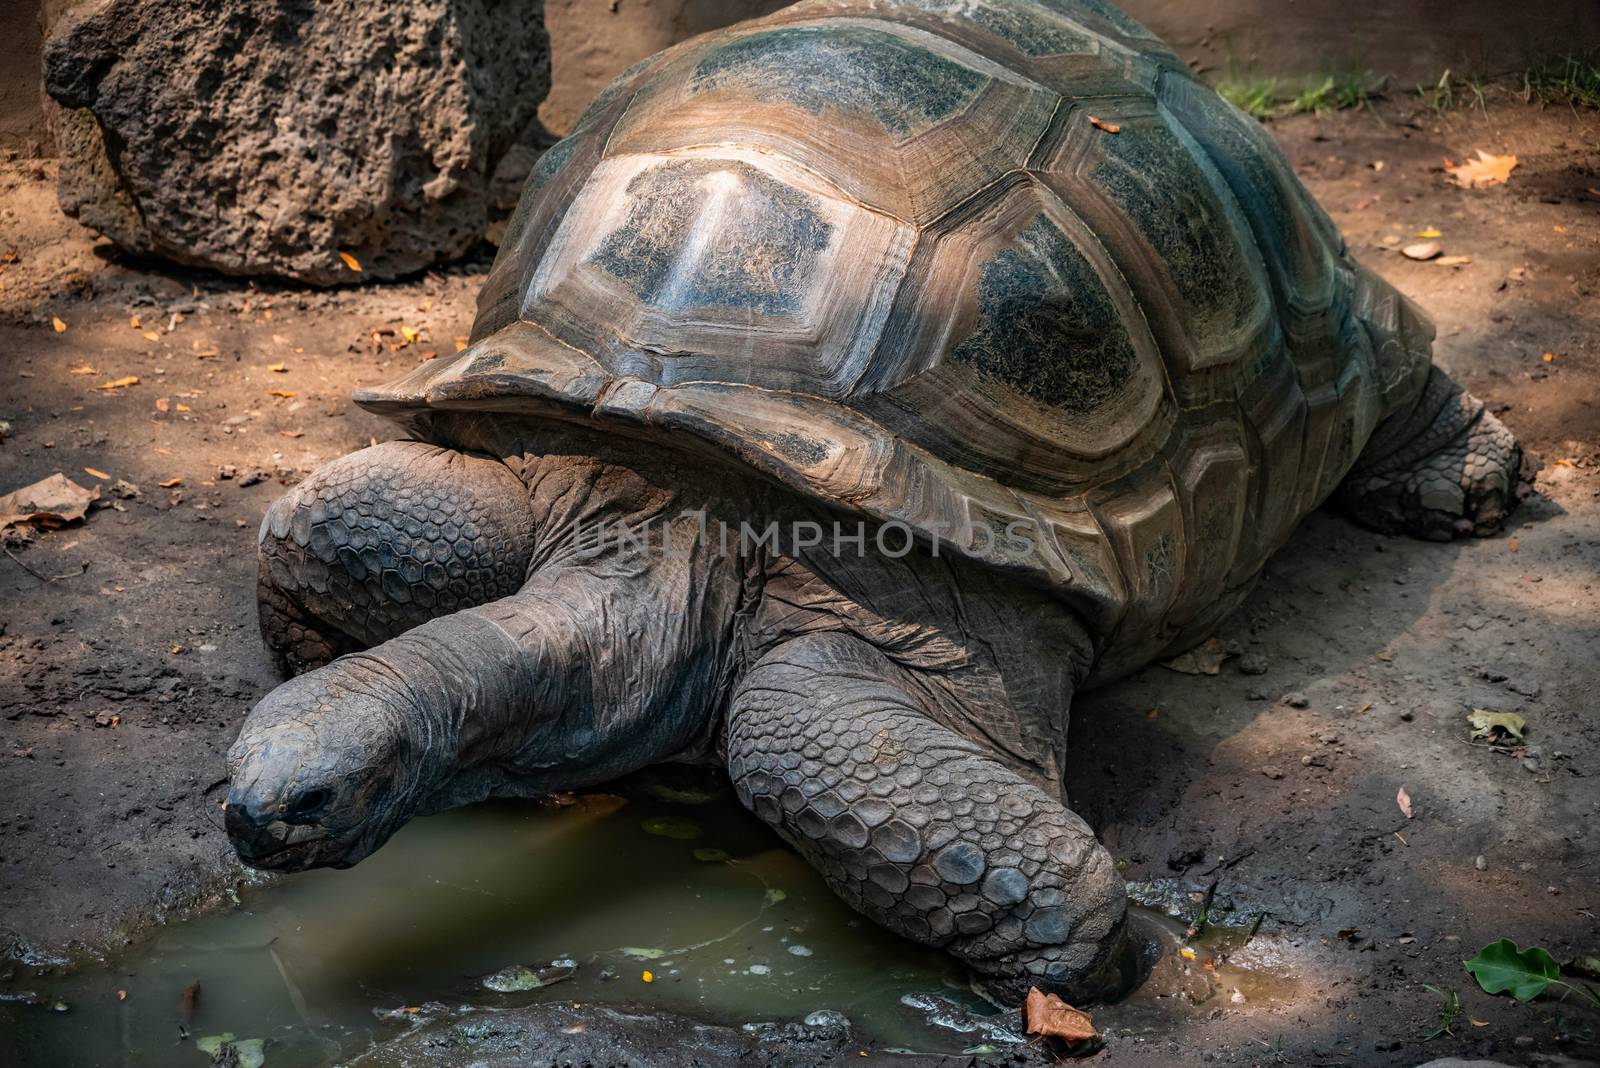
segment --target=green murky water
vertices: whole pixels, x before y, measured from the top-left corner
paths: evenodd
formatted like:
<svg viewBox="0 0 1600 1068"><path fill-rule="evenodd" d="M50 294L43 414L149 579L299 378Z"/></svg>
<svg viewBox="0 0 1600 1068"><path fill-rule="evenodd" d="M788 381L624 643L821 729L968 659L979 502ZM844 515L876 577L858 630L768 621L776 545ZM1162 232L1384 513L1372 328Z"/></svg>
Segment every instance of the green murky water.
<svg viewBox="0 0 1600 1068"><path fill-rule="evenodd" d="M242 895L239 907L163 929L108 965L64 976L18 978L0 989L6 995L32 994L38 1003L0 1002L0 1063L10 1066L204 1066L210 1061L194 1040L226 1032L239 1039L264 1038L269 1068L330 1065L408 1027L378 1014L434 1002L508 1007L546 999L644 1003L719 1021L792 1018L826 1007L846 1013L862 1034L886 1045L955 1052L973 1038L933 1032L898 1000L909 991L939 991L977 1007L961 973L943 954L920 949L879 930L838 902L814 872L731 799L685 806L635 796L625 803L597 797L563 809L532 803L497 803L414 821L372 857L351 870L306 872ZM480 978L513 963L540 966L565 957L579 964L574 977L531 993L497 994L483 988ZM184 990L199 981L201 994L181 1042Z"/></svg>
<svg viewBox="0 0 1600 1068"><path fill-rule="evenodd" d="M961 1052L984 1038L934 1026L902 996L932 993L987 1013L952 960L889 935L842 905L814 872L729 796L697 805L661 800L658 792L629 789L629 799L599 794L566 806L500 802L414 821L372 857L351 870L306 872L242 894L238 906L165 928L103 965L63 975L21 976L0 986L0 1066L7 1068L205 1068L204 1039L221 1034L263 1041L266 1068L313 1068L337 1063L427 1017L428 1005L510 1007L548 1000L645 1004L720 1023L797 1018L826 1007L846 1014L865 1042L921 1052ZM1191 960L1179 950L1183 924L1139 909L1139 936L1162 951L1145 985L1121 1003L1096 1010L1098 1025L1130 1035L1168 1033L1187 1016L1226 1007L1271 1005L1296 994L1295 966L1272 940L1249 941L1244 932L1215 931ZM540 969L562 959L577 963L573 976L535 990L496 994L481 979L512 965ZM185 990L199 982L198 1003L186 1006Z"/></svg>

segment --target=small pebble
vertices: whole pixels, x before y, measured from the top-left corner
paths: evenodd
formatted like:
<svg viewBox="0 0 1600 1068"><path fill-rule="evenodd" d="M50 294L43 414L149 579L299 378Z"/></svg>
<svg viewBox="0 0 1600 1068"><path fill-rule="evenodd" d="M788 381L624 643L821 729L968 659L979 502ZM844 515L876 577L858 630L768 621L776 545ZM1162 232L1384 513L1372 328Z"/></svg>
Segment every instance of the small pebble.
<svg viewBox="0 0 1600 1068"><path fill-rule="evenodd" d="M1486 871L1488 867L1487 861L1485 855L1478 855L1474 861L1474 867L1479 871Z"/></svg>
<svg viewBox="0 0 1600 1068"><path fill-rule="evenodd" d="M1270 664L1267 657L1259 653L1248 653L1238 658L1237 667L1242 674L1254 676L1264 674L1269 670Z"/></svg>
<svg viewBox="0 0 1600 1068"><path fill-rule="evenodd" d="M1270 766L1264 766L1260 769L1262 774L1271 779L1278 780L1284 778L1284 774L1280 768Z"/></svg>
<svg viewBox="0 0 1600 1068"><path fill-rule="evenodd" d="M1283 695L1282 702L1287 705L1294 708L1305 708L1309 706L1309 700L1304 694L1297 692L1290 692Z"/></svg>

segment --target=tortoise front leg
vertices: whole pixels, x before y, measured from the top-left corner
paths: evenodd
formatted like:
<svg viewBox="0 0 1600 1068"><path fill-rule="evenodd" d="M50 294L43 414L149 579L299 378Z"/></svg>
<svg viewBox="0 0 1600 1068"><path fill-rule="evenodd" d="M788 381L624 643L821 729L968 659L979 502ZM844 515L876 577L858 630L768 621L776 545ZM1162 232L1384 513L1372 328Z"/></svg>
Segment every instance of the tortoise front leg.
<svg viewBox="0 0 1600 1068"><path fill-rule="evenodd" d="M272 505L260 529L258 603L261 632L281 670L292 674L320 666L345 653L380 643L435 617L513 594L525 580L534 545L533 516L526 486L503 462L414 441L393 441L355 452L326 464Z"/></svg>
<svg viewBox="0 0 1600 1068"><path fill-rule="evenodd" d="M1081 819L981 746L930 719L907 672L862 639L831 632L789 640L763 657L744 680L732 702L727 741L730 774L742 801L800 851L851 906L893 931L920 943L944 948L971 966L986 994L1002 1002L1017 1003L1033 984L1078 1001L1113 995L1125 982L1125 891L1110 856Z"/></svg>

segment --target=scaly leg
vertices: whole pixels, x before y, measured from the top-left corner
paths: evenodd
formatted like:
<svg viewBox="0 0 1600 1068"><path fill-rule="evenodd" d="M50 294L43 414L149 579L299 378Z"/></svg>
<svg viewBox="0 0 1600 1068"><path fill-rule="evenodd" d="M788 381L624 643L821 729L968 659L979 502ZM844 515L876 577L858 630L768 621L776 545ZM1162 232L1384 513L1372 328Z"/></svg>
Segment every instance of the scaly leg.
<svg viewBox="0 0 1600 1068"><path fill-rule="evenodd" d="M1125 981L1125 891L1110 856L1082 820L979 744L935 722L917 698L915 680L871 645L850 635L827 633L791 639L764 656L743 680L731 706L727 742L729 770L741 800L802 853L849 904L877 922L914 941L944 948L973 967L986 994L1015 1005L1033 984L1080 1001L1116 993Z"/></svg>
<svg viewBox="0 0 1600 1068"><path fill-rule="evenodd" d="M323 466L271 506L260 532L258 602L262 634L283 671L296 673L318 667L343 654L380 643L434 617L509 595L523 585L533 545L533 522L525 485L502 463L417 442L397 440L359 451Z"/></svg>
<svg viewBox="0 0 1600 1068"><path fill-rule="evenodd" d="M1381 531L1444 541L1460 536L1493 534L1519 502L1518 483L1522 453L1510 431L1478 401L1437 368L1433 368L1421 396L1410 410L1397 414L1380 426L1337 492L1338 504L1356 521Z"/></svg>

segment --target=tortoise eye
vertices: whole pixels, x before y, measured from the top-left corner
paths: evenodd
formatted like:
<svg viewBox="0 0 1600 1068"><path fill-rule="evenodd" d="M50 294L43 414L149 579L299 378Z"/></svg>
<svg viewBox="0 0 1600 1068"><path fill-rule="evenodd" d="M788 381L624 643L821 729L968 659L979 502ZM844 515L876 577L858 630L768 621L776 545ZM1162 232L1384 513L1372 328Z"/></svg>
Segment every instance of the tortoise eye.
<svg viewBox="0 0 1600 1068"><path fill-rule="evenodd" d="M331 799L331 791L324 788L316 788L299 795L285 810L285 820L289 822L305 822L318 817Z"/></svg>

